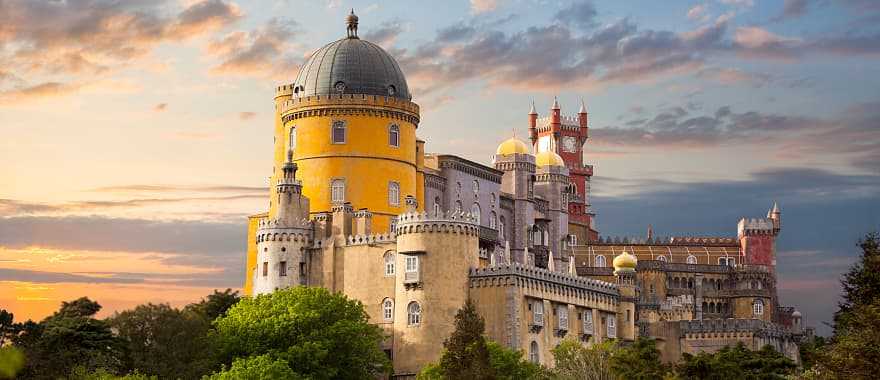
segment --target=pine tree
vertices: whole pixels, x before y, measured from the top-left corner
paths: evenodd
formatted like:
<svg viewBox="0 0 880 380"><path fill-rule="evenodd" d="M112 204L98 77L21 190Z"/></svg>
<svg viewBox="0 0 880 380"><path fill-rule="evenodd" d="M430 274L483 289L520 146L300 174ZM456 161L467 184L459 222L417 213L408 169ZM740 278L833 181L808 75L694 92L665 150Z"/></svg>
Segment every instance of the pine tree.
<svg viewBox="0 0 880 380"><path fill-rule="evenodd" d="M876 301L880 300L880 235L875 232L866 235L858 244L862 251L860 261L853 265L840 282L844 291L843 301L839 303L839 308L834 317L834 332L835 336L845 329L854 309L862 305L869 305Z"/></svg>
<svg viewBox="0 0 880 380"><path fill-rule="evenodd" d="M475 306L472 301L468 300L462 309L457 312L455 318L456 329L444 343L445 351L439 363L441 372L446 379L494 379L495 375L490 363L490 353L483 335L485 327L483 318L477 314Z"/></svg>

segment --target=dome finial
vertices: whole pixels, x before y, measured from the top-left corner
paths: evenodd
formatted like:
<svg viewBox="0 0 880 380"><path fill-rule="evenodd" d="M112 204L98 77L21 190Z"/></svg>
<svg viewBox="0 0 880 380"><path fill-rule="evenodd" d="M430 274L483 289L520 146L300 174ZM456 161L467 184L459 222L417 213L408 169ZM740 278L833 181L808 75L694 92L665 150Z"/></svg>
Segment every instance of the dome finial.
<svg viewBox="0 0 880 380"><path fill-rule="evenodd" d="M358 20L358 16L356 16L352 7L350 14L346 18L347 30L348 38L358 38L357 34Z"/></svg>

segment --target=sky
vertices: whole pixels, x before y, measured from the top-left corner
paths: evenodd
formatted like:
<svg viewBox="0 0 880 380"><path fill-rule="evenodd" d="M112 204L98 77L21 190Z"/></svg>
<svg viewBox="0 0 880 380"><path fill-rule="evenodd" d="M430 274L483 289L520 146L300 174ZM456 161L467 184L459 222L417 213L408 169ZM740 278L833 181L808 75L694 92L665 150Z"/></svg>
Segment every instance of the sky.
<svg viewBox="0 0 880 380"><path fill-rule="evenodd" d="M858 257L856 241L880 224L880 2L865 0L552 1L548 0L482 0L438 2L394 1L68 0L46 1L0 0L0 249L0 307L12 311L18 320L43 318L64 301L87 295L103 305L102 316L146 302L185 305L215 290L243 285L246 215L265 211L271 170L274 86L293 82L300 66L314 50L345 35L344 16L353 8L360 18L360 36L384 47L400 62L422 116L418 132L428 151L457 154L489 165L497 144L516 133L525 137L531 101L543 117L556 96L565 114L574 114L583 100L590 115L591 138L585 147L585 160L594 166L592 202L602 236L643 236L650 223L657 235L734 236L739 217L762 217L775 201L782 209L783 227L777 246L780 297L803 312L807 323L825 333L840 293L838 278Z"/></svg>

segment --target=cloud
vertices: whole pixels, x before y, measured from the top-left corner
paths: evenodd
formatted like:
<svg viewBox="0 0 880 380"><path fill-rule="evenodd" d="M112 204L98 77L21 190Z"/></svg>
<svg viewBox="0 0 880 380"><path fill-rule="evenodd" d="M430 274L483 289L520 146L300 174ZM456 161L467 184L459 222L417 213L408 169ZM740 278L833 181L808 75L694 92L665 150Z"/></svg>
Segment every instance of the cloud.
<svg viewBox="0 0 880 380"><path fill-rule="evenodd" d="M364 39L368 40L381 46L387 48L393 45L399 35L404 31L403 24L400 20L384 21L377 29L372 29L363 34Z"/></svg>
<svg viewBox="0 0 880 380"><path fill-rule="evenodd" d="M710 79L722 84L728 85L739 84L745 84L754 87L761 87L773 81L773 77L768 74L747 72L736 68L722 68L715 67L711 68L705 68L697 72L696 77L704 79Z"/></svg>
<svg viewBox="0 0 880 380"><path fill-rule="evenodd" d="M7 216L52 214L78 212L92 212L100 210L120 209L193 202L222 202L247 199L259 199L265 197L265 193L261 194L254 193L252 194L239 194L223 196L201 196L181 197L147 198L131 199L116 201L95 200L91 201L77 201L55 204L34 203L8 199L0 199L0 217Z"/></svg>
<svg viewBox="0 0 880 380"><path fill-rule="evenodd" d="M82 86L75 84L69 84L57 82L47 82L31 86L4 91L0 91L0 106L23 102L31 101L69 94L77 91Z"/></svg>
<svg viewBox="0 0 880 380"><path fill-rule="evenodd" d="M498 0L470 0L471 7L471 11L476 14L483 13L495 10L498 6Z"/></svg>
<svg viewBox="0 0 880 380"><path fill-rule="evenodd" d="M243 112L240 112L239 115L239 119L242 120L248 120L253 119L256 115L256 113L254 112L247 111Z"/></svg>
<svg viewBox="0 0 880 380"><path fill-rule="evenodd" d="M780 21L794 19L804 16L807 12L809 4L809 0L785 0L783 6L782 13L774 18L774 21Z"/></svg>
<svg viewBox="0 0 880 380"><path fill-rule="evenodd" d="M697 4L688 10L687 14L687 18L691 20L696 20L705 21L707 16L708 6L707 4Z"/></svg>
<svg viewBox="0 0 880 380"><path fill-rule="evenodd" d="M294 35L294 29L297 24L291 20L276 19L271 20L261 27L248 32L240 31L231 32L221 39L214 41L208 45L207 52L220 58L221 62L209 70L216 75L245 75L263 77L270 77L282 74L290 74L298 69L298 65L291 62L292 58L286 57L284 53L289 46Z"/></svg>
<svg viewBox="0 0 880 380"><path fill-rule="evenodd" d="M165 111L168 105L167 103L158 103L160 104L156 104L153 108L154 111L159 112Z"/></svg>
<svg viewBox="0 0 880 380"><path fill-rule="evenodd" d="M135 184L131 185L123 185L102 187L90 190L96 192L173 192L186 191L209 192L253 192L266 194L269 188L263 187L237 186L225 185L227 186L193 186L171 185L152 185Z"/></svg>
<svg viewBox="0 0 880 380"><path fill-rule="evenodd" d="M554 19L565 24L584 29L588 29L597 25L596 17L598 14L595 7L591 1L578 1L565 8L562 9L555 14Z"/></svg>
<svg viewBox="0 0 880 380"><path fill-rule="evenodd" d="M68 273L39 271L19 269L0 268L0 277L5 281L34 282L37 283L117 283L126 284L143 282L143 279L103 277L94 277Z"/></svg>

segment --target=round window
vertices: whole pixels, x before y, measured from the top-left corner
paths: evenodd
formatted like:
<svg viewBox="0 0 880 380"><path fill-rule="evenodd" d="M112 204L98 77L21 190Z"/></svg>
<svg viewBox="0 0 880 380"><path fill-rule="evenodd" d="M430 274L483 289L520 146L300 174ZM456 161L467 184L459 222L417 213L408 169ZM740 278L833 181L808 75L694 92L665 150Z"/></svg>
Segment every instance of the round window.
<svg viewBox="0 0 880 380"><path fill-rule="evenodd" d="M335 83L334 87L336 91L342 93L345 89L345 84L343 81L339 81Z"/></svg>
<svg viewBox="0 0 880 380"><path fill-rule="evenodd" d="M392 96L396 94L396 87L393 85L389 85L388 88L388 94Z"/></svg>

